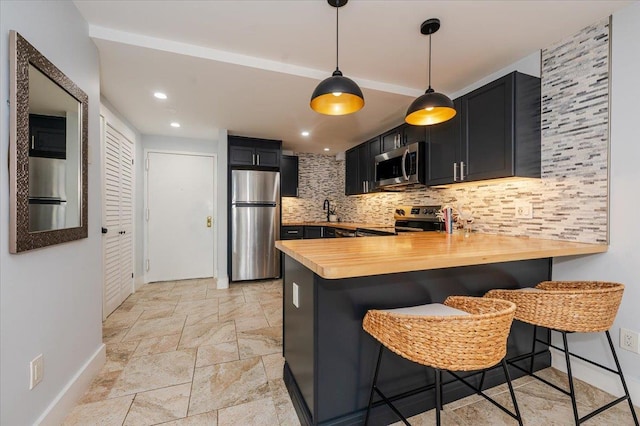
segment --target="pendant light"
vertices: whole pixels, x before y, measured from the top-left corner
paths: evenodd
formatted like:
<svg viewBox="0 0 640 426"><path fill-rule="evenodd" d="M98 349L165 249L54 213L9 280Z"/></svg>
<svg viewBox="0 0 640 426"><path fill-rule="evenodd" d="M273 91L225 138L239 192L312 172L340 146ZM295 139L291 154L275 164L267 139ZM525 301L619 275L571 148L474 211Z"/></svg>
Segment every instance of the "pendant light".
<svg viewBox="0 0 640 426"><path fill-rule="evenodd" d="M310 105L313 110L319 113L327 115L346 115L359 111L364 105L364 98L361 90L354 81L346 77L344 77L338 66L338 47L339 43L338 30L338 9L346 4L349 0L327 0L331 6L336 8L336 68L331 77L324 80L317 86L312 95Z"/></svg>
<svg viewBox="0 0 640 426"><path fill-rule="evenodd" d="M406 123L420 126L436 124L447 121L456 115L456 111L452 100L445 95L434 91L431 86L431 35L440 29L440 20L436 18L432 18L423 22L421 26L421 34L429 36L429 58L428 77L429 85L426 93L412 102L407 111L405 119Z"/></svg>

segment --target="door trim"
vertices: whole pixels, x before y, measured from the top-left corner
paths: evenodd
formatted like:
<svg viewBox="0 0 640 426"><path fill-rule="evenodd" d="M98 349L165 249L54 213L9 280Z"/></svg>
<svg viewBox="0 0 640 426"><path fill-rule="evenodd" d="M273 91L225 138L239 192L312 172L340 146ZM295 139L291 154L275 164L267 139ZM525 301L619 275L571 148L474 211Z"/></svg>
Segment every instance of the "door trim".
<svg viewBox="0 0 640 426"><path fill-rule="evenodd" d="M212 157L214 166L212 180L213 178L213 198L214 204L213 208L214 216L213 239L213 278L218 279L218 265L216 252L217 248L216 242L218 238L220 222L216 216L218 199L217 198L218 191L217 186L217 168L219 167L216 153L209 153L196 151L192 152L188 151L169 150L149 148L145 148L143 152L144 190L143 211L142 209L143 221L143 283L148 284L146 264L148 257L148 240L149 236L148 223L146 219L146 213L148 206L149 197L148 186L148 170L146 164L149 153L176 155L185 155L201 157Z"/></svg>

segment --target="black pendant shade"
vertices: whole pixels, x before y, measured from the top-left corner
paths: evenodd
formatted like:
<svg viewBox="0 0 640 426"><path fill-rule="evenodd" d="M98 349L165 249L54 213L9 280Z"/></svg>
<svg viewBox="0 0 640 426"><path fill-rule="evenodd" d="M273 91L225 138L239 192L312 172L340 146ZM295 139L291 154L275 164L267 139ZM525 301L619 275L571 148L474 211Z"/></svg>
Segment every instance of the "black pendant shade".
<svg viewBox="0 0 640 426"><path fill-rule="evenodd" d="M405 118L405 122L412 125L418 125L423 126L436 124L447 121L455 116L457 112L454 107L453 101L445 95L434 91L431 86L431 34L435 33L440 27L440 21L436 17L423 22L421 26L421 33L425 35L429 35L429 70L428 72L429 86L425 94L414 100L408 109Z"/></svg>
<svg viewBox="0 0 640 426"><path fill-rule="evenodd" d="M359 110L364 106L364 100L362 92L358 85L352 80L343 76L340 70L336 68L331 77L324 80L317 86L312 95L310 104L312 109L317 112L328 115L343 115L350 114Z"/></svg>
<svg viewBox="0 0 640 426"><path fill-rule="evenodd" d="M346 115L359 111L364 105L364 98L361 90L357 84L351 79L344 77L338 66L338 9L346 4L348 0L327 0L331 6L336 8L336 68L331 77L324 80L317 86L312 95L310 105L313 110L319 113L327 115Z"/></svg>

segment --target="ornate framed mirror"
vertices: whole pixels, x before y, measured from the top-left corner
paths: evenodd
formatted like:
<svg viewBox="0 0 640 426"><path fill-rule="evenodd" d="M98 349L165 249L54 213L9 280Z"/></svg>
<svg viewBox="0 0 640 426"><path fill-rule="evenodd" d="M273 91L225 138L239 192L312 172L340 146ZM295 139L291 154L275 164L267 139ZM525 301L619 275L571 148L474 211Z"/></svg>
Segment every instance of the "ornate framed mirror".
<svg viewBox="0 0 640 426"><path fill-rule="evenodd" d="M88 113L88 97L81 89L18 33L10 31L10 144L9 163L10 185L10 253L16 253L84 238L88 235L87 179Z"/></svg>

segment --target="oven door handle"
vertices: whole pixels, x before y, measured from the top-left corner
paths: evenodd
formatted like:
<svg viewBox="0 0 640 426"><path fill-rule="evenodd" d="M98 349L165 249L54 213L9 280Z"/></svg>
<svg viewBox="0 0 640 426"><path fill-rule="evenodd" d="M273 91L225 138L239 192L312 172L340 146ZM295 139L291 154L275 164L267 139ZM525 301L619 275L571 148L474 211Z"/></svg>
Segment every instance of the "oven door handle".
<svg viewBox="0 0 640 426"><path fill-rule="evenodd" d="M409 153L409 149L406 149L403 154L402 159L402 172L404 180L407 181L409 180L409 176L407 175L406 168L406 158Z"/></svg>

